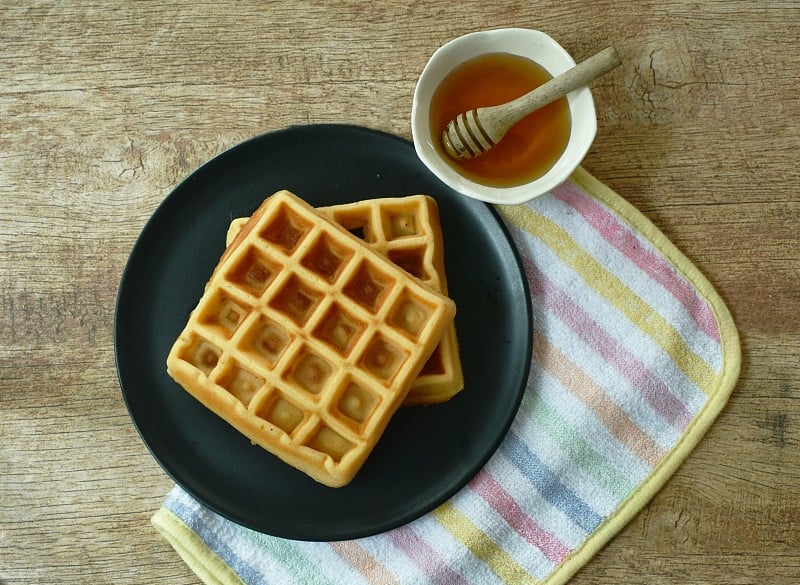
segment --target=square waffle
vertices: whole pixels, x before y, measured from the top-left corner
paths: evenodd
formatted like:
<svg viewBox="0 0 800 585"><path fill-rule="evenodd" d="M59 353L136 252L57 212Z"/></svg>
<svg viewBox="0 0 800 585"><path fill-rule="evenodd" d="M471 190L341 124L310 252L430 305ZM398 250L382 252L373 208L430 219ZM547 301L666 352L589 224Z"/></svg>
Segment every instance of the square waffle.
<svg viewBox="0 0 800 585"><path fill-rule="evenodd" d="M443 241L437 205L434 199L425 195L415 195L406 197L374 199L327 207L321 207L316 209L364 241L369 246L432 288L444 294L448 294L443 252ZM414 382L404 402L405 405L431 404L447 401L463 389L464 381L454 322L448 328L440 342ZM238 218L233 220L227 232L226 245L230 244L248 218Z"/></svg>
<svg viewBox="0 0 800 585"><path fill-rule="evenodd" d="M167 358L167 371L187 392L254 442L326 486L339 487L349 483L365 461L455 316L454 301L426 286L290 192L282 190L266 199L227 247L202 296Z"/></svg>

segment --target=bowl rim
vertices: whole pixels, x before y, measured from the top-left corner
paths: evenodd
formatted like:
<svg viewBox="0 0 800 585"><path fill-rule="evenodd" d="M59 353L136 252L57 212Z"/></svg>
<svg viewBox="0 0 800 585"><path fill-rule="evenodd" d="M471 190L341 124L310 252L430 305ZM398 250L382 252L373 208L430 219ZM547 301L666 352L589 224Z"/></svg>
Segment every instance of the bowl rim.
<svg viewBox="0 0 800 585"><path fill-rule="evenodd" d="M544 194L566 181L584 158L596 136L597 124L594 102L590 89L586 87L568 93L567 98L573 122L567 149L545 175L527 183L510 187L492 187L480 184L460 174L442 158L435 146L428 119L430 98L440 82L454 67L475 56L490 52L508 52L530 58L535 57L527 48L537 49L538 60L554 76L576 65L574 59L558 42L542 31L525 28L498 28L471 32L452 39L435 50L422 70L414 90L411 115L412 138L417 155L431 172L447 185L466 196L489 203L502 204L524 203Z"/></svg>

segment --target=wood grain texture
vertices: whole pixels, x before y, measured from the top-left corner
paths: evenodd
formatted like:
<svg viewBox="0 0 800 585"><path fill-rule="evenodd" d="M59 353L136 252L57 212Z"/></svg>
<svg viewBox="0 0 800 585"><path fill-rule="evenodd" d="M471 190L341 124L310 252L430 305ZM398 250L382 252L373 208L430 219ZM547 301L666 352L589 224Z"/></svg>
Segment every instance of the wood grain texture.
<svg viewBox="0 0 800 585"><path fill-rule="evenodd" d="M730 401L699 447L643 511L573 579L573 584L800 583L800 380L799 141L800 133L800 8L796 2L688 1L637 2L485 1L375 2L241 2L232 7L212 2L3 2L0 6L0 498L0 583L198 583L195 577L148 522L173 484L150 456L131 423L119 391L114 365L112 329L117 286L130 249L150 214L179 181L207 159L250 136L296 124L330 122L359 124L410 138L409 115L415 81L430 54L445 41L467 32L510 25L547 31L580 60L613 43L625 62L594 85L599 131L583 166L645 213L707 275L729 305L741 333L744 356L742 375Z"/></svg>

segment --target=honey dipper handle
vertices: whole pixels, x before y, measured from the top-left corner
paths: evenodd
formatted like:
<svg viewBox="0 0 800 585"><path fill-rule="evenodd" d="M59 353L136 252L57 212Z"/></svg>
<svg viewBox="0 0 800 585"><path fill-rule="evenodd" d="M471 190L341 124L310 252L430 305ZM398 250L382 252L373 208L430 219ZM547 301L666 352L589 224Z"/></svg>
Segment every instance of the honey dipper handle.
<svg viewBox="0 0 800 585"><path fill-rule="evenodd" d="M608 47L563 73L553 78L542 85L512 101L501 105L482 108L478 108L476 113L484 130L496 144L512 126L529 114L576 89L583 87L621 64L618 54L613 47Z"/></svg>

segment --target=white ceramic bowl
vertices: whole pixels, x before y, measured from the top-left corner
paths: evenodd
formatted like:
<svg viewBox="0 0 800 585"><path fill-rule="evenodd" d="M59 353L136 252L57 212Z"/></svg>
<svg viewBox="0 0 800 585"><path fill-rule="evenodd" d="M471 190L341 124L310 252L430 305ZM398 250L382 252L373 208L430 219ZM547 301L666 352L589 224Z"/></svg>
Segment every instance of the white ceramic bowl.
<svg viewBox="0 0 800 585"><path fill-rule="evenodd" d="M500 188L482 185L463 176L446 161L434 145L441 139L439 135L434 136L431 131L429 109L432 95L441 82L455 67L468 60L482 54L500 52L515 54L533 60L555 77L575 65L574 60L557 42L543 32L529 29L508 28L471 33L448 42L434 53L423 70L415 89L412 106L411 121L413 141L419 158L438 178L455 190L467 196L490 203L503 204L523 203L546 193L566 180L584 158L594 139L597 128L593 98L588 88L582 88L569 93L567 97L571 118L571 132L566 150L552 168L540 178L518 186Z"/></svg>

